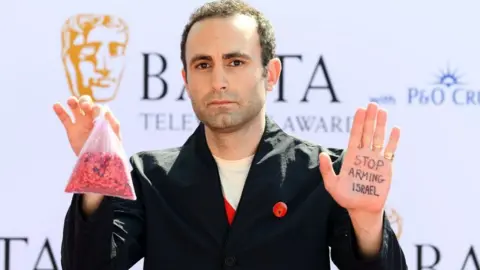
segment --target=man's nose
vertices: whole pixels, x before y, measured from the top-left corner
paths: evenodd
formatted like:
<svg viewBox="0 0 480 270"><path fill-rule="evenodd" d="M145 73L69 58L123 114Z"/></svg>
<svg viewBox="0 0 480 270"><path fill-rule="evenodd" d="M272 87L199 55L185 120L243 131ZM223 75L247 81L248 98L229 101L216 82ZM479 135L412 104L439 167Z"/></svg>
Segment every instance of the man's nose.
<svg viewBox="0 0 480 270"><path fill-rule="evenodd" d="M218 66L213 68L212 73L211 79L212 81L212 87L214 91L224 91L226 90L228 86L228 82L227 77L225 71L223 67L218 67Z"/></svg>

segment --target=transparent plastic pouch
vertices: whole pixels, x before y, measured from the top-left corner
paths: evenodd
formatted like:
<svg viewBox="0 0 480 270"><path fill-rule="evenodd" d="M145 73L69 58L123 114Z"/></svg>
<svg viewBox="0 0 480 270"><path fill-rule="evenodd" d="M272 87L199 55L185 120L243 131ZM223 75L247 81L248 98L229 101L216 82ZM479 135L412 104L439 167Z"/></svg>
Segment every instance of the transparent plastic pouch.
<svg viewBox="0 0 480 270"><path fill-rule="evenodd" d="M119 138L114 132L105 116L107 110L104 106L99 116L95 119L93 128L79 155L79 156L64 192L81 194L90 193L98 194L130 200L136 200L136 196L130 172L128 159L123 146Z"/></svg>

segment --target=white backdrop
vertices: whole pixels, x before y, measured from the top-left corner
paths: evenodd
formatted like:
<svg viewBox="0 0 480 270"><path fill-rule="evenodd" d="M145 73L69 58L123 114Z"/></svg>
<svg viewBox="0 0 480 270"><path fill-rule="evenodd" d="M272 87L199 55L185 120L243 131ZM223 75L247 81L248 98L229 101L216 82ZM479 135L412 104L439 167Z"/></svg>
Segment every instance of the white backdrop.
<svg viewBox="0 0 480 270"><path fill-rule="evenodd" d="M269 97L268 112L286 131L324 145L342 147L346 146L350 118L357 107L375 99L389 110L389 125L399 125L403 132L395 164L394 181L388 203L390 211L395 211L402 222L395 223L410 269L480 269L475 252L480 243L477 195L480 184L477 178L479 144L480 92L480 40L478 33L480 3L476 1L426 1L405 0L397 3L377 0L357 1L296 0L294 5L291 1L271 1L251 0L252 4L264 11L276 27L279 55L300 55L302 59L288 58L284 63L284 102L278 102L279 88ZM0 2L0 80L1 94L0 119L2 124L0 148L3 153L0 160L0 269L22 269L60 269L60 249L63 220L72 195L62 193L75 161L62 127L50 107L57 101L65 102L70 93L62 57L62 27L67 19L78 14L99 14L122 18L128 26L129 37L124 58L120 46L99 51L97 69L103 68L115 72L124 59L126 67L115 99L107 103L121 121L126 150L130 155L137 151L181 145L196 125L189 101L176 101L181 89L180 34L193 7L205 2L200 0L190 0L192 9L179 2L143 1L49 1L18 0ZM164 67L156 54L162 55L167 63L166 71L160 76L168 83L168 94L161 100L144 100L145 54L150 54L148 73L155 73ZM307 102L301 102L320 57L324 65L319 68L311 84L315 86L330 86L339 102L333 102L329 90L310 90ZM149 82L150 97L158 97L164 89L159 79L151 78ZM88 74L89 49L85 48L81 69L88 78L95 78L96 74ZM96 37L110 44L121 36L104 34ZM102 58L101 53L116 54L116 58ZM20 238L24 240L10 240L8 249L4 239ZM434 263L436 268L425 268Z"/></svg>

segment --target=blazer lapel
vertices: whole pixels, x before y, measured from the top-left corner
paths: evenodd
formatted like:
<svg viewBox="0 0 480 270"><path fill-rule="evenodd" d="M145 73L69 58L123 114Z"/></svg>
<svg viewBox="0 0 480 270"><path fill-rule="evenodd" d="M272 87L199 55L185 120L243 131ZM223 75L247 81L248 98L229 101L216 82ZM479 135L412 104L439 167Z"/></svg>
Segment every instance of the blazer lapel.
<svg viewBox="0 0 480 270"><path fill-rule="evenodd" d="M281 188L285 176L286 160L284 155L279 153L278 144L288 142L286 134L272 121L267 116L266 123L266 128L255 155L248 175L245 184L232 226L229 232L229 240L228 244L232 245L248 236L245 234L250 227L260 220L274 215L273 210L275 203L282 199Z"/></svg>
<svg viewBox="0 0 480 270"><path fill-rule="evenodd" d="M217 244L219 248L223 247L228 228L228 222L225 210L223 195L221 184L219 177L217 165L206 144L203 125L200 125L184 145L177 160L178 166L176 170L177 174L176 181L179 181L181 186L180 196L177 200L179 204L186 203L186 207L182 208L189 219L193 219L191 223L197 225L201 231L204 231L212 237Z"/></svg>
<svg viewBox="0 0 480 270"><path fill-rule="evenodd" d="M273 216L273 206L282 199L281 186L285 178L286 158L282 151L284 150L283 144L288 144L290 137L286 134L272 121L267 116L265 130L253 159L252 164L245 183L244 189L231 226L229 226L217 164L206 142L204 125L200 124L198 128L185 144L182 149L182 169L184 177L188 175L190 179L179 180L184 181L189 190L189 198L180 198L180 200L187 200L189 205L188 210L198 226L202 227L217 243L222 248L226 242L228 246L237 243L247 236L245 232L260 219Z"/></svg>

